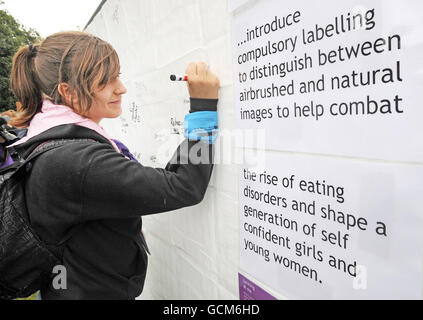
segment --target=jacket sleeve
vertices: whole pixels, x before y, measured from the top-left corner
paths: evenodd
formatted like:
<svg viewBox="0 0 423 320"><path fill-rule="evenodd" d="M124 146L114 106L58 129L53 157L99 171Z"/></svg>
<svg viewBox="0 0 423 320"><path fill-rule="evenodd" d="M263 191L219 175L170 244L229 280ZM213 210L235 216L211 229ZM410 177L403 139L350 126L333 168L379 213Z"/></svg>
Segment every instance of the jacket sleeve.
<svg viewBox="0 0 423 320"><path fill-rule="evenodd" d="M217 116L214 125L210 118L210 110L198 110L187 115L184 125L186 138L177 149L165 169L148 167L127 159L122 155L104 145L96 143L89 146L91 157L81 181L81 208L83 220L112 219L126 218L164 212L195 205L202 201L210 179L213 167L213 144L216 138L217 126Z"/></svg>

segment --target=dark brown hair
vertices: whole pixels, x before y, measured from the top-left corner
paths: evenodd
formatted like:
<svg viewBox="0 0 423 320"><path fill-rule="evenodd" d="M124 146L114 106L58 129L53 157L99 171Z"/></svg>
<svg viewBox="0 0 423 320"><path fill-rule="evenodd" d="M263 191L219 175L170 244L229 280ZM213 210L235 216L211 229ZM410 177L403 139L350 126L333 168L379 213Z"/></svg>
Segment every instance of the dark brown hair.
<svg viewBox="0 0 423 320"><path fill-rule="evenodd" d="M20 127L28 126L34 115L41 110L43 99L50 99L53 103L67 105L82 115L86 115L92 104L95 93L111 81L118 77L120 70L119 59L116 52L110 44L92 35L83 32L71 31L53 34L40 43L20 48L14 57L11 75L11 86L17 98L22 104L17 118L13 121L13 125ZM58 87L60 83L67 83L77 100L80 108L76 109L72 102L66 102L59 92Z"/></svg>

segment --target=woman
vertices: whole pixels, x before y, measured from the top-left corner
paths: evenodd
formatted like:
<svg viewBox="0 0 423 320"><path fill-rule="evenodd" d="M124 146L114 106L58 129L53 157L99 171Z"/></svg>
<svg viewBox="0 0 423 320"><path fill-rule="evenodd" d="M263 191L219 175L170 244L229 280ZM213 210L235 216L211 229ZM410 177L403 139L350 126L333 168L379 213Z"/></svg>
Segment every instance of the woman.
<svg viewBox="0 0 423 320"><path fill-rule="evenodd" d="M28 135L13 145L17 151L26 156L42 143L50 140L83 138L96 140L72 143L47 152L38 157L29 169L25 188L27 206L33 228L46 244L59 253L67 274L67 289L58 289L52 284L41 292L42 299L134 299L142 292L147 266L147 246L141 232L142 222L140 216L168 211L198 204L204 196L212 171L211 156L217 125L217 114L216 110L219 87L219 79L207 69L204 63L190 63L187 68L188 87L191 98L191 109L185 120L185 134L187 138L179 147L165 169L147 168L132 159L129 152L120 152L127 148L112 139L99 124L103 118L117 118L121 113L121 99L126 90L119 78L120 67L117 53L107 42L88 34L80 32L61 32L48 37L40 45L22 47L14 57L11 78L12 88L22 105L19 117L13 124L19 127L28 127Z"/></svg>

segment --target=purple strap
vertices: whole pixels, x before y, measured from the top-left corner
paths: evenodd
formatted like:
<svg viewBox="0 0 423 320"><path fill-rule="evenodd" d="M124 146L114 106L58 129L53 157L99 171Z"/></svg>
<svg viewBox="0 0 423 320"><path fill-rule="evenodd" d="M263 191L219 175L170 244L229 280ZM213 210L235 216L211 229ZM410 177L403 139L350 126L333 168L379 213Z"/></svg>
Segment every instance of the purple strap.
<svg viewBox="0 0 423 320"><path fill-rule="evenodd" d="M120 141L116 139L113 139L114 143L115 142L119 149L121 153L127 157L132 161L138 162L138 161L134 156L129 150L127 146L126 146Z"/></svg>
<svg viewBox="0 0 423 320"><path fill-rule="evenodd" d="M14 163L14 162L9 153L7 153L7 156L6 161L5 161L2 163L0 163L0 169L4 168ZM3 153L4 151L2 146L0 146L0 152Z"/></svg>

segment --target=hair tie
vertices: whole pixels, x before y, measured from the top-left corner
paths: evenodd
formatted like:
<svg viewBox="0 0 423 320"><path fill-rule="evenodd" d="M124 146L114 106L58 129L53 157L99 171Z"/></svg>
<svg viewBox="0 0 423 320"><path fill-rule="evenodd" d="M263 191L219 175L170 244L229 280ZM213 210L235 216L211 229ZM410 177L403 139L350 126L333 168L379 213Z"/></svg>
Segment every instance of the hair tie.
<svg viewBox="0 0 423 320"><path fill-rule="evenodd" d="M38 50L37 46L33 46L31 43L29 46L30 55L29 56L30 58L34 58L36 55L38 51Z"/></svg>

